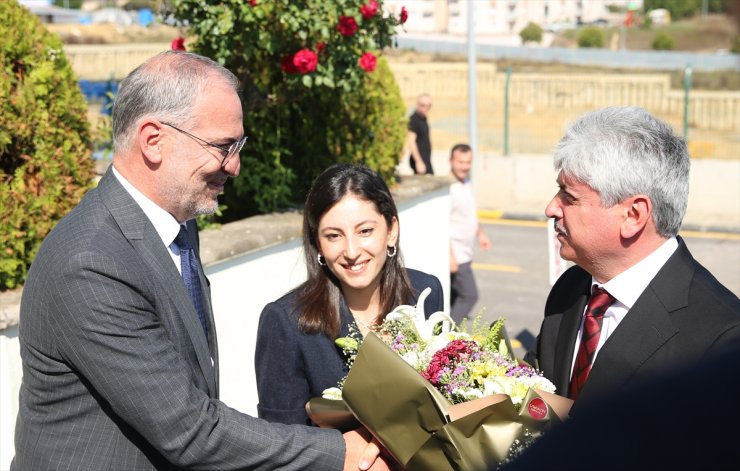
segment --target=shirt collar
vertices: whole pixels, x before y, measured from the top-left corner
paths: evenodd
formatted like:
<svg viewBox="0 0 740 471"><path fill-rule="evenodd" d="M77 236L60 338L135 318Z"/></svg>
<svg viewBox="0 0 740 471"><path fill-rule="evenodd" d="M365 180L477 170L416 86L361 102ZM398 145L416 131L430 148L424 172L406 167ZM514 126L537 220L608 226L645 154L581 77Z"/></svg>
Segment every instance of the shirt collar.
<svg viewBox="0 0 740 471"><path fill-rule="evenodd" d="M678 243L676 237L670 237L659 247L646 257L628 269L618 275L606 283L601 285L592 277L592 289L594 285L602 287L610 293L616 300L625 305L630 310L634 304L645 289L678 247Z"/></svg>
<svg viewBox="0 0 740 471"><path fill-rule="evenodd" d="M124 188L131 196L141 208L154 227L163 242L165 246L169 247L178 235L180 228L180 223L168 212L156 204L137 189L116 170L115 166L112 167L113 173Z"/></svg>

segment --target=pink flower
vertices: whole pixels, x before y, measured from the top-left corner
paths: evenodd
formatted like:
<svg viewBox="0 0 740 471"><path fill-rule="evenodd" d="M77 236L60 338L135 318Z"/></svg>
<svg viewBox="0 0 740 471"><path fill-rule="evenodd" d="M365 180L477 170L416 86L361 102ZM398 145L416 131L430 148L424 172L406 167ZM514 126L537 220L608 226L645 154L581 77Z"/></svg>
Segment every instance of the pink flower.
<svg viewBox="0 0 740 471"><path fill-rule="evenodd" d="M360 67L367 72L372 72L375 70L377 63L377 59L375 55L369 52L365 52L360 58L358 62Z"/></svg>
<svg viewBox="0 0 740 471"><path fill-rule="evenodd" d="M360 9L362 16L366 19L370 19L376 15L378 9L378 5L376 0L371 0L366 4L362 5Z"/></svg>
<svg viewBox="0 0 740 471"><path fill-rule="evenodd" d="M433 356L425 371L421 372L422 376L435 386L439 386L441 377L445 372L449 372L448 367L452 367L462 359L463 355L470 355L477 349L477 345L471 341L457 339L452 341L444 348L436 352Z"/></svg>
<svg viewBox="0 0 740 471"><path fill-rule="evenodd" d="M178 37L174 39L173 39L171 43L171 50L176 51L186 51L186 48L184 44L184 38L182 37Z"/></svg>
<svg viewBox="0 0 740 471"><path fill-rule="evenodd" d="M402 6L400 14L400 23L403 24L407 21L408 17L408 11L407 11L405 6Z"/></svg>
<svg viewBox="0 0 740 471"><path fill-rule="evenodd" d="M337 28L342 35L347 36L351 36L357 31L358 27L354 17L346 16L341 16L337 25Z"/></svg>
<svg viewBox="0 0 740 471"><path fill-rule="evenodd" d="M308 49L303 49L294 54L292 62L295 67L299 73L304 74L309 73L315 71L318 62L318 58L317 54L313 51Z"/></svg>

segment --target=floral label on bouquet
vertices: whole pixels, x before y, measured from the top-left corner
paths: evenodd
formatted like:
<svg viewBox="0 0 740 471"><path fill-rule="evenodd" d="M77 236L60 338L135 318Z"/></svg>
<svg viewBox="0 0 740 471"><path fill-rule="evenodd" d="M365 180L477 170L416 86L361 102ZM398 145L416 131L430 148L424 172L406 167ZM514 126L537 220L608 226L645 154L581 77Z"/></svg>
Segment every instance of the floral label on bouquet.
<svg viewBox="0 0 740 471"><path fill-rule="evenodd" d="M548 414L548 406L545 401L538 397L536 397L530 401L527 405L527 410L531 417L537 420L542 420L546 418Z"/></svg>

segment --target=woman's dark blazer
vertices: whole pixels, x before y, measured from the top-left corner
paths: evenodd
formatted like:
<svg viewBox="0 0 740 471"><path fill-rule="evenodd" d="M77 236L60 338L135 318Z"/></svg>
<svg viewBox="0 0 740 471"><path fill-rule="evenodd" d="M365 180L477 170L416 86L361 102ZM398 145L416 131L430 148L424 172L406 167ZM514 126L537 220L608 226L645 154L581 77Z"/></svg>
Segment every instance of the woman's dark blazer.
<svg viewBox="0 0 740 471"><path fill-rule="evenodd" d="M306 334L299 329L298 320L300 313L297 304L298 290L293 290L281 298L267 305L261 314L257 336L255 359L256 377L259 397L258 416L269 421L290 424L312 424L305 410L306 402L313 397L320 397L324 390L335 386L348 372L345 358L332 339L322 333ZM406 269L414 291L413 299L409 299L407 304L415 306L419 293L429 286L432 290L425 302L425 315L444 310L444 301L441 283L435 276L411 269ZM355 321L343 300L340 310L340 337L349 335L349 325Z"/></svg>

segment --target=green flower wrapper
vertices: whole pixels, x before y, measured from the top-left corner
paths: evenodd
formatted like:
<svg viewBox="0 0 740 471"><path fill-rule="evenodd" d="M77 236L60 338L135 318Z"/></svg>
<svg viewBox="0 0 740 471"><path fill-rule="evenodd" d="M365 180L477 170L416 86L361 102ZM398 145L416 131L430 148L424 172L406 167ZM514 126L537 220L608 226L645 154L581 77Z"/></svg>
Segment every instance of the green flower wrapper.
<svg viewBox="0 0 740 471"><path fill-rule="evenodd" d="M496 395L454 405L374 334L370 332L363 342L343 387L341 401L313 397L306 406L309 415L317 425L346 431L364 425L407 471L486 470L504 461L515 444L524 440L527 434L534 436L565 419L572 403L569 399L542 391L530 389L520 409L515 406L507 395Z"/></svg>

